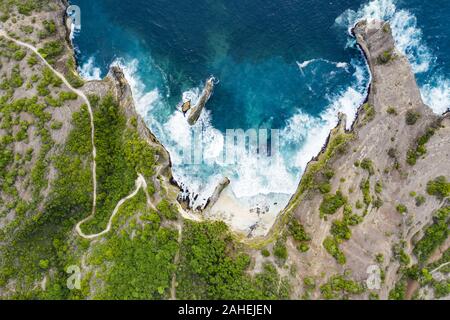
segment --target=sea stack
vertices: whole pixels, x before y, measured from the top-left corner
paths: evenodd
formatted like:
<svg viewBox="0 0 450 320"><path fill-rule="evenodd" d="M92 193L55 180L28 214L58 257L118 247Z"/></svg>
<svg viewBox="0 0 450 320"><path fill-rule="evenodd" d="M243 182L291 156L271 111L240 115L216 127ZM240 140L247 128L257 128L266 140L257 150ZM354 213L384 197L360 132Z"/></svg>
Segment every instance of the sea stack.
<svg viewBox="0 0 450 320"><path fill-rule="evenodd" d="M204 209L213 207L214 205L218 200L222 192L230 183L230 181L227 177L223 177L219 182L214 191L211 197L209 198L207 203Z"/></svg>
<svg viewBox="0 0 450 320"><path fill-rule="evenodd" d="M214 78L212 77L207 80L204 88L198 102L197 103L191 110L188 117L188 122L191 126L195 124L199 118L201 114L203 109L210 97L212 93L214 85Z"/></svg>

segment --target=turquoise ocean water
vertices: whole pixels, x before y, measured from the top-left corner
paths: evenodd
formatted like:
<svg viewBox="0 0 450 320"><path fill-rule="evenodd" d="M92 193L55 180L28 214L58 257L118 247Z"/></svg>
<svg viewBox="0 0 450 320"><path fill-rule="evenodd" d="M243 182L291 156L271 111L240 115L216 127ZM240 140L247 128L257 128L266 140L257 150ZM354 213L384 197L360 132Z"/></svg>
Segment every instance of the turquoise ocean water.
<svg viewBox="0 0 450 320"><path fill-rule="evenodd" d="M94 79L104 77L113 63L122 66L132 87L137 108L150 128L169 150L173 159L175 179L191 194L192 205L202 204L211 193L220 177L230 177L232 191L238 197L270 196L271 201L287 202L290 195L294 192L306 163L320 150L330 130L337 122L337 111L345 112L351 123L357 108L365 98L370 77L365 61L348 31L355 22L362 18L382 18L390 21L398 48L407 55L413 66L424 99L436 113L442 113L450 107L450 33L448 29L450 18L450 1L343 0L339 1L321 0L149 0L120 1L116 0L73 0L81 9L81 30L76 32L73 39L81 72L85 78ZM218 157L223 149L225 130L238 129L278 129L280 133L280 155L275 159L259 159L243 151L235 165L224 164ZM196 101L206 79L214 75L217 85L204 113L194 129L187 125L186 119L178 108L180 103L188 99ZM195 129L202 131L204 163L193 165L180 157L179 150L190 148L190 136Z"/></svg>

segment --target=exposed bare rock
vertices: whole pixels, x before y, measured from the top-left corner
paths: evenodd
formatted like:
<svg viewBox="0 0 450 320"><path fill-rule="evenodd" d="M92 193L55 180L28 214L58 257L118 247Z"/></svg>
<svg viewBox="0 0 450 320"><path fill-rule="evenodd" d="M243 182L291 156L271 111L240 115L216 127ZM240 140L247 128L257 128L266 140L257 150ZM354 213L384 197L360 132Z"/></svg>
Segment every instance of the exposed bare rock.
<svg viewBox="0 0 450 320"><path fill-rule="evenodd" d="M206 203L205 209L207 208L211 208L218 200L223 190L230 184L230 180L226 177L224 177L218 184L215 189L212 195L208 200L207 205Z"/></svg>
<svg viewBox="0 0 450 320"><path fill-rule="evenodd" d="M195 124L199 118L201 114L203 109L210 98L213 91L214 83L214 78L212 77L207 80L204 88L198 102L197 103L191 110L188 117L188 122L191 126Z"/></svg>
<svg viewBox="0 0 450 320"><path fill-rule="evenodd" d="M191 102L190 100L185 102L184 102L181 108L183 113L185 113L190 110L191 106Z"/></svg>

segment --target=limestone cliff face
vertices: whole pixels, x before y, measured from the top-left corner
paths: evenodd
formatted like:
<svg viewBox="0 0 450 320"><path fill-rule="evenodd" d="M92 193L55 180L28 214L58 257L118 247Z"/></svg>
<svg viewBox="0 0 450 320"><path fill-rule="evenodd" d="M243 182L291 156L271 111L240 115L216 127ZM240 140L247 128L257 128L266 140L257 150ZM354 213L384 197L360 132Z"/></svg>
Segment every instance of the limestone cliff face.
<svg viewBox="0 0 450 320"><path fill-rule="evenodd" d="M298 284L294 297L299 297L304 293L302 281L305 277L313 277L319 285L324 283L333 275L350 271L352 279L364 283L368 277L367 270L371 265L378 265L385 273L385 279L380 290L374 291L382 298L387 298L389 291L400 278L398 257L393 251L393 246L400 245L411 260L411 265L417 261L412 251L415 241L421 237L423 228L432 222L433 213L444 205L442 201L428 195L425 190L427 182L439 176L450 178L450 120L448 116L438 117L422 100L412 70L406 58L395 47L389 24L379 21L362 21L354 27L354 34L369 63L372 79L367 104L361 107L352 129L348 134L352 137L327 159L323 159L327 149L332 148L329 143L320 156L310 163L306 172L312 172L312 184L305 180L311 178L308 174L304 175L298 191L285 213L290 214L302 224L311 238L308 252L302 253L297 249L298 243L290 236L287 241L289 256L287 263L297 268L296 280ZM347 200L346 215L355 214L362 220L359 224L349 227L352 234L349 240L339 241L337 246L345 257L345 263L338 263L324 247L324 241L332 239L331 229L333 221L344 220L344 205L331 214L323 214L324 199L340 193ZM435 132L426 145L427 153L418 157L415 165L407 164L407 152L417 146L417 139L426 133L428 128L434 128ZM417 207L411 192L426 196L426 203ZM328 182L332 189L323 195L317 186ZM400 214L396 208L400 204L407 208L407 212ZM321 158L324 165L316 172L311 169L318 164ZM332 140L343 130L335 130L328 141ZM385 262L377 262L375 257L382 254ZM273 229L277 232L284 229L278 225ZM321 293L316 291L312 297L319 298ZM280 224L286 223L286 218L279 218ZM357 297L367 298L367 292ZM326 171L334 174L327 176Z"/></svg>

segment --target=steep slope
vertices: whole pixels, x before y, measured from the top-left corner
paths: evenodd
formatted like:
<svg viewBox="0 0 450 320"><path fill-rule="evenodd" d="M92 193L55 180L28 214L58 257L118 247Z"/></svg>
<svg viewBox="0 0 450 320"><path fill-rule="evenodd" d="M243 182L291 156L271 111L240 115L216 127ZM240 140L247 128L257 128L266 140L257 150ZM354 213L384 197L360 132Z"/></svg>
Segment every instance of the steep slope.
<svg viewBox="0 0 450 320"><path fill-rule="evenodd" d="M313 297L337 298L352 294L356 297L367 297L368 291L364 289L372 266L379 266L382 280L381 289L371 291L371 297L388 298L389 292L402 277L404 269L418 260L413 253L415 241L421 238L422 230L431 223L433 216L438 209L449 205L448 200L428 194L426 190L428 182L442 176L444 188L449 188L449 184L445 185L445 178L450 181L450 120L448 116L438 117L423 103L410 66L406 58L395 48L389 25L380 21L362 21L354 29L354 33L367 58L373 76L367 103L361 107L351 131L345 132L345 119L341 118L339 126L332 132L327 146L317 159L310 163L295 195L274 229L278 232L283 229L283 223L288 222L284 233L289 256L286 263L297 270L297 283L294 297L305 295ZM304 279L317 285L314 290L303 284ZM301 231L306 231L306 236L301 237ZM332 282L341 284L333 287Z"/></svg>

